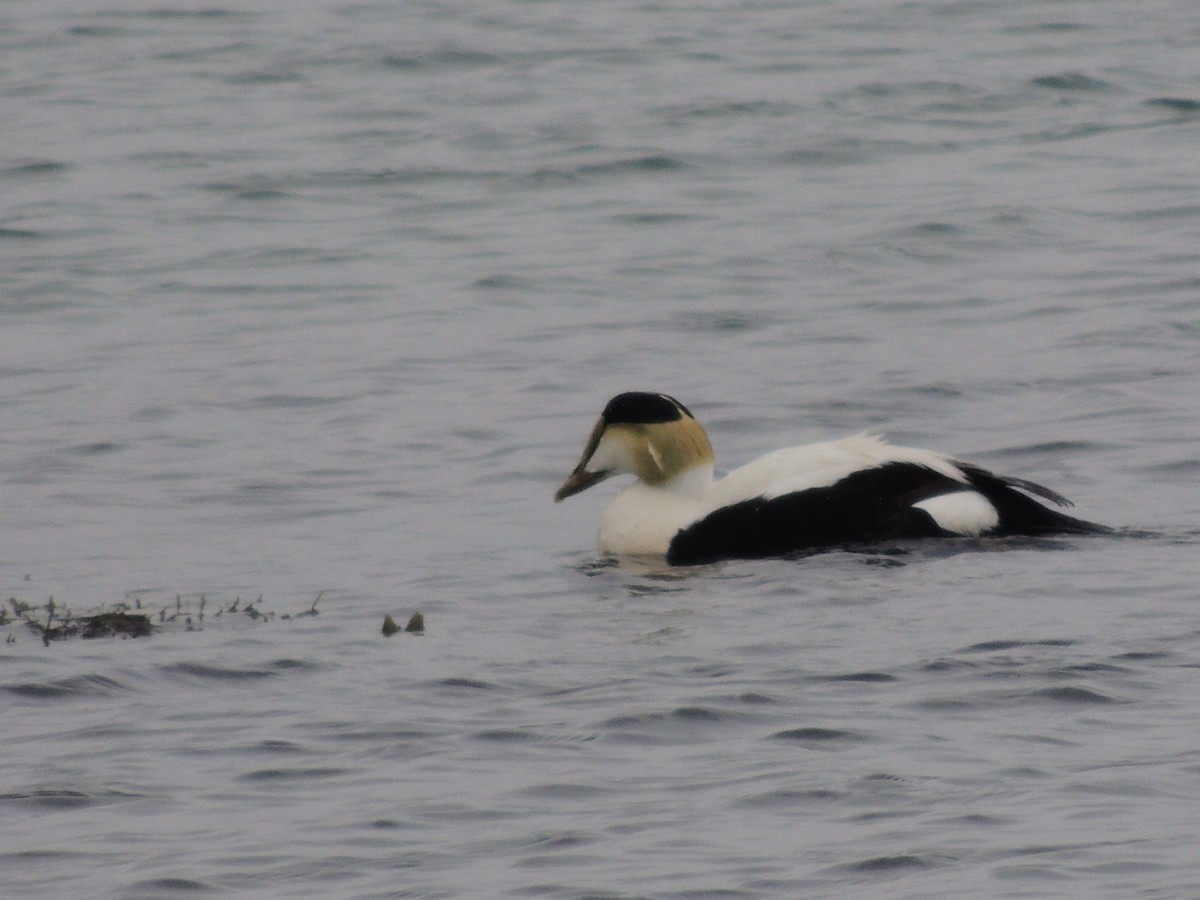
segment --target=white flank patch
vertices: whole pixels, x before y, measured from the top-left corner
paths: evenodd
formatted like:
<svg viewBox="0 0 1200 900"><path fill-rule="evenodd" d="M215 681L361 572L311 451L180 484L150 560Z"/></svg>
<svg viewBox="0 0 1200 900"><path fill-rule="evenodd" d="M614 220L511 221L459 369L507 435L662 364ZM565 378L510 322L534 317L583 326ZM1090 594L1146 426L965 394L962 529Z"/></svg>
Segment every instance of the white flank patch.
<svg viewBox="0 0 1200 900"><path fill-rule="evenodd" d="M999 524L999 516L997 510L985 497L974 491L960 491L942 495L913 504L915 508L921 509L929 514L940 528L950 532L967 536L978 536L991 530Z"/></svg>

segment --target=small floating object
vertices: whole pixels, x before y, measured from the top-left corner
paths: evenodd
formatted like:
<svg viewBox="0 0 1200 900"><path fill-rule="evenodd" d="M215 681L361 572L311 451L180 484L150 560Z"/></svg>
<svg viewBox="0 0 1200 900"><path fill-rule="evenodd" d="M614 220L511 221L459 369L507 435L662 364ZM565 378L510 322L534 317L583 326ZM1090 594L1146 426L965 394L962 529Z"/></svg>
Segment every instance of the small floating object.
<svg viewBox="0 0 1200 900"><path fill-rule="evenodd" d="M424 617L420 612L416 612L411 616L403 630L408 633L419 634L424 634ZM391 615L385 615L384 622L381 630L384 637L390 637L401 631L401 628Z"/></svg>
<svg viewBox="0 0 1200 900"><path fill-rule="evenodd" d="M120 611L99 614L81 619L83 626L80 635L83 639L117 636L134 638L151 634L152 628L149 616L142 614L130 614Z"/></svg>

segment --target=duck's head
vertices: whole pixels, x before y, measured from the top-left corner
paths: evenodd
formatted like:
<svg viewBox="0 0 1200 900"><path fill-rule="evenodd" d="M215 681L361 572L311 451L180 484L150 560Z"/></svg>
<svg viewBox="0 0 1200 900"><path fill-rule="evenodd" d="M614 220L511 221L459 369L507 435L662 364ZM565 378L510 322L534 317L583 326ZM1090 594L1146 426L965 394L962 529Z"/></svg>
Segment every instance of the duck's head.
<svg viewBox="0 0 1200 900"><path fill-rule="evenodd" d="M669 487L684 485L693 480L706 483L711 478L714 461L712 447L704 430L683 404L666 394L631 392L619 394L609 401L589 438L579 463L555 493L556 502L580 492L613 475L630 472L647 485ZM698 479L687 478L693 474L700 475Z"/></svg>

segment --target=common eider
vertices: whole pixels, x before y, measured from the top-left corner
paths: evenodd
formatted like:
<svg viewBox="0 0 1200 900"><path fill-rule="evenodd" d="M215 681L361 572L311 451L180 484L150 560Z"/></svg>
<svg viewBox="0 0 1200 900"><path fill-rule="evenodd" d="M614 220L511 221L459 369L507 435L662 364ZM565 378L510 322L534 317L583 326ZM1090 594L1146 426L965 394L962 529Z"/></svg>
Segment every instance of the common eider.
<svg viewBox="0 0 1200 900"><path fill-rule="evenodd" d="M1109 531L1106 527L1066 515L1035 501L1034 496L1064 507L1071 503L1055 492L1023 479L998 475L933 451L894 446L870 434L774 451L714 481L714 453L705 431L685 405L661 393L630 392L617 395L608 403L587 442L580 461L555 493L556 503L612 476L628 472L639 480L616 496L602 516L597 543L603 554L661 556L674 566L723 560L772 557L855 544L917 538L1086 534Z"/></svg>

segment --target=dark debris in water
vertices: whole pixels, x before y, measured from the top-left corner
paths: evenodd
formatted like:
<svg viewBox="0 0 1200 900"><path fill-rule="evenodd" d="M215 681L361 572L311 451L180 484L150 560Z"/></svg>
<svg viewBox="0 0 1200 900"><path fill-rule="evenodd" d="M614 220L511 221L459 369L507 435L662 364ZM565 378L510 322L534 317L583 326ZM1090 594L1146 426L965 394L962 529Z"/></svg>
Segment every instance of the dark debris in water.
<svg viewBox="0 0 1200 900"><path fill-rule="evenodd" d="M307 609L297 613L279 615L263 608L263 596L248 602L237 596L232 602L211 602L206 596L188 597L177 595L174 602L160 606L132 593L120 602L78 613L48 597L46 603L34 604L11 596L6 605L0 605L0 627L24 624L48 647L52 641L73 639L128 638L148 637L163 629L201 630L205 622L233 616L260 623L318 615L317 605L322 596L322 591ZM10 628L5 643L17 643L17 632Z"/></svg>
<svg viewBox="0 0 1200 900"><path fill-rule="evenodd" d="M102 613L80 619L83 625L79 636L86 639L114 636L131 637L135 638L149 635L151 631L151 624L148 616L144 614L132 614L119 611Z"/></svg>
<svg viewBox="0 0 1200 900"><path fill-rule="evenodd" d="M92 639L107 637L137 638L149 635L152 630L151 617L146 613L130 612L127 604L86 615L77 615L69 609L56 604L52 596L43 606L36 606L13 597L8 600L8 607L0 607L0 626L23 622L40 637L44 645L49 646L51 641L73 638ZM10 631L6 643L16 643L16 636ZM11 608L13 617L8 616Z"/></svg>
<svg viewBox="0 0 1200 900"><path fill-rule="evenodd" d="M423 614L415 611L409 619L403 631L407 633L420 635L424 633L425 625ZM403 630L390 614L385 616L381 632L386 637L390 637Z"/></svg>

